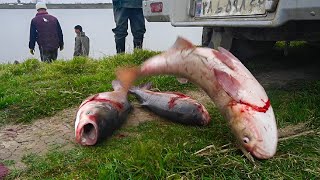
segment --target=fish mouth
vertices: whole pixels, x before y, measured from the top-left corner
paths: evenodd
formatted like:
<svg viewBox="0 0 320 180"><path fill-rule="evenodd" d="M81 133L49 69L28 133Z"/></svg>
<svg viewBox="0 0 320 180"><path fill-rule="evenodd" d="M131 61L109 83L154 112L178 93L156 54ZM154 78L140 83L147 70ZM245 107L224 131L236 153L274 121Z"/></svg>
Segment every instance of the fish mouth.
<svg viewBox="0 0 320 180"><path fill-rule="evenodd" d="M259 159L267 159L272 158L275 154L276 151L275 150L273 151L268 152L264 150L262 150L264 149L258 146L254 146L251 150L248 151L255 157Z"/></svg>
<svg viewBox="0 0 320 180"><path fill-rule="evenodd" d="M96 124L90 122L85 124L80 128L80 131L78 131L76 140L82 145L95 145L97 143L98 137L98 128Z"/></svg>

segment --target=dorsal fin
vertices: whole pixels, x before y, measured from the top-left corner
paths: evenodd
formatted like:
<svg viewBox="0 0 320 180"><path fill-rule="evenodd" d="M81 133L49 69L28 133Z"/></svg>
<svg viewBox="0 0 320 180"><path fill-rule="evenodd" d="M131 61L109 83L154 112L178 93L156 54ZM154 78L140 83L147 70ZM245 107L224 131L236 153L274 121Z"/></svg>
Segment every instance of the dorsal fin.
<svg viewBox="0 0 320 180"><path fill-rule="evenodd" d="M224 53L221 52L214 49L212 50L215 57L230 68L230 69L234 70L235 69L235 65L233 61L229 56Z"/></svg>
<svg viewBox="0 0 320 180"><path fill-rule="evenodd" d="M218 69L214 69L214 73L216 77L218 82L227 94L232 97L232 98L238 102L240 102L239 94L238 93L240 89L241 85L241 83L235 78L232 75Z"/></svg>
<svg viewBox="0 0 320 180"><path fill-rule="evenodd" d="M173 46L172 47L172 48L177 49L188 49L195 48L195 46L189 41L179 36L178 37Z"/></svg>
<svg viewBox="0 0 320 180"><path fill-rule="evenodd" d="M152 87L152 82L147 82L149 83L142 84L138 86L140 88L146 90L150 90Z"/></svg>
<svg viewBox="0 0 320 180"><path fill-rule="evenodd" d="M222 47L218 47L218 50L222 53L228 57L233 60L240 61L237 57L236 57L230 52Z"/></svg>

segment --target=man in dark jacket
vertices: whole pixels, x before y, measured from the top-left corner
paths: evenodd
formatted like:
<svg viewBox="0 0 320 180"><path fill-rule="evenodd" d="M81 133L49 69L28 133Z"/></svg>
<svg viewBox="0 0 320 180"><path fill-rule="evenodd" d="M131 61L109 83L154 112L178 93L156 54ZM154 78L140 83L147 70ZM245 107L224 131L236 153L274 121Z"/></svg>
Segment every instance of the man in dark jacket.
<svg viewBox="0 0 320 180"><path fill-rule="evenodd" d="M114 32L115 36L116 49L117 53L121 53L125 52L125 40L127 35L128 35L127 31L128 27L128 20L130 20L130 24L131 30L133 37L133 42L134 48L142 48L143 43L144 33L146 32L145 25L145 20L143 15L142 4L142 0L113 0L113 5L114 17L116 25L116 26L112 31Z"/></svg>
<svg viewBox="0 0 320 180"><path fill-rule="evenodd" d="M60 48L60 51L63 50L64 43L63 40L63 35L60 24L56 17L48 14L46 4L42 2L39 2L35 5L38 12L31 22L30 31L30 38L29 43L30 53L34 56L35 42L38 44L41 58L41 61L46 62L51 62L57 59L58 52L58 48Z"/></svg>
<svg viewBox="0 0 320 180"><path fill-rule="evenodd" d="M77 35L75 38L74 56L88 56L89 54L90 41L88 37L85 34L85 32L83 32L82 27L80 25L76 25L74 28Z"/></svg>

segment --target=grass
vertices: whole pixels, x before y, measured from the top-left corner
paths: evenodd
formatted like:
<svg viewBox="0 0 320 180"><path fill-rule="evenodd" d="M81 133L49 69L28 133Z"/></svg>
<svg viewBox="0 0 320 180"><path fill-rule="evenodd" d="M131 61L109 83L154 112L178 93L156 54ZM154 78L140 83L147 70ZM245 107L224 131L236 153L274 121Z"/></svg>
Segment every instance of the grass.
<svg viewBox="0 0 320 180"><path fill-rule="evenodd" d="M302 81L293 82L284 87L271 86L267 91L277 118L279 128L302 122L310 122L308 127L314 129L319 133L279 142L277 154L274 158L267 160L257 160L254 164L247 160L240 151L235 148L234 139L220 113L212 106L207 107L213 121L208 127L191 127L157 120L145 123L136 127L131 127L119 130L116 134L125 133L129 135L123 138L116 135L94 147L79 147L65 152L53 151L43 157L32 154L23 158L28 168L12 172L7 179L129 179L286 179L320 179L320 138L319 134L320 124L320 81L315 80L310 82ZM131 55L123 55L106 58L98 61L79 58L67 62L59 61L49 65L30 60L17 66L13 65L0 65L0 83L4 82L0 91L0 113L3 118L1 123L20 122L29 122L40 117L51 115L61 109L79 104L86 97L90 94L111 89L110 83L114 76L114 69L118 66L141 63L145 59L157 53L146 51L138 51ZM172 76L163 76L145 79L142 81L151 81L161 89L176 91L182 91L196 88L191 85L180 85ZM215 147L212 152L205 156L197 156L192 154L210 144L214 144ZM263 65L252 63L247 66L254 72L263 69ZM226 153L220 151L224 144L228 144Z"/></svg>
<svg viewBox="0 0 320 180"><path fill-rule="evenodd" d="M277 154L274 158L262 161L257 161L253 164L246 159L239 150L234 149L233 138L221 116L212 106L208 108L213 121L209 127L192 127L158 121L148 122L139 126L120 130L118 134L126 132L128 136L124 138L114 136L95 147L79 147L66 152L51 152L48 156L42 157L31 155L23 159L28 166L27 171L15 173L11 175L25 179L45 179L49 178L58 179L166 179L178 179L183 178L194 179L320 179L320 171L319 167L320 159L320 139L319 135L304 136L285 141L279 142ZM313 83L303 83L298 86L292 85L289 90L279 89L271 89L269 94L280 127L284 127L290 124L311 121L310 127L319 130L320 107L316 104L320 101L319 93L320 89L320 82ZM210 144L214 144L216 148L211 154L201 157L192 154L196 151ZM232 150L224 153L219 153L220 147L231 142L233 144L226 146Z"/></svg>
<svg viewBox="0 0 320 180"><path fill-rule="evenodd" d="M70 61L57 61L51 64L42 63L35 59L28 60L21 64L16 65L14 64L0 65L0 125L11 123L31 122L35 119L52 115L58 111L71 106L78 105L87 97L91 94L112 90L111 81L116 78L114 72L117 66L130 65L135 65L140 63L149 57L156 54L158 52L144 51L137 51L132 55L123 54L125 55L109 57L99 60L95 60L83 58L76 58ZM155 87L169 87L169 90L176 90L185 88L168 76L152 78L145 79L145 81L152 81Z"/></svg>

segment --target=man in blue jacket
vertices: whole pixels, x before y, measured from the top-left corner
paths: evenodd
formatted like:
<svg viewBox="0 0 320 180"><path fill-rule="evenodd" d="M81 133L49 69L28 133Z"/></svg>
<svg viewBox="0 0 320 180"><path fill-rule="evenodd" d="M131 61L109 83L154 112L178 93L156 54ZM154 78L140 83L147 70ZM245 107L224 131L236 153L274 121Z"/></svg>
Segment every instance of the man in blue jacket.
<svg viewBox="0 0 320 180"><path fill-rule="evenodd" d="M34 56L35 42L38 44L41 58L41 61L46 62L51 62L57 59L58 52L58 48L60 48L60 51L63 50L64 43L63 40L63 35L60 24L56 17L48 14L46 4L42 2L39 2L35 5L38 12L31 22L30 31L30 38L29 43L30 53Z"/></svg>
<svg viewBox="0 0 320 180"><path fill-rule="evenodd" d="M143 43L144 33L146 32L145 25L145 20L143 15L142 4L142 0L113 0L113 6L114 18L116 25L116 26L112 31L114 32L115 36L116 49L117 53L124 53L125 51L125 44L126 36L128 35L127 31L128 27L128 20L130 20L130 24L131 30L133 37L133 42L134 48L142 48Z"/></svg>

